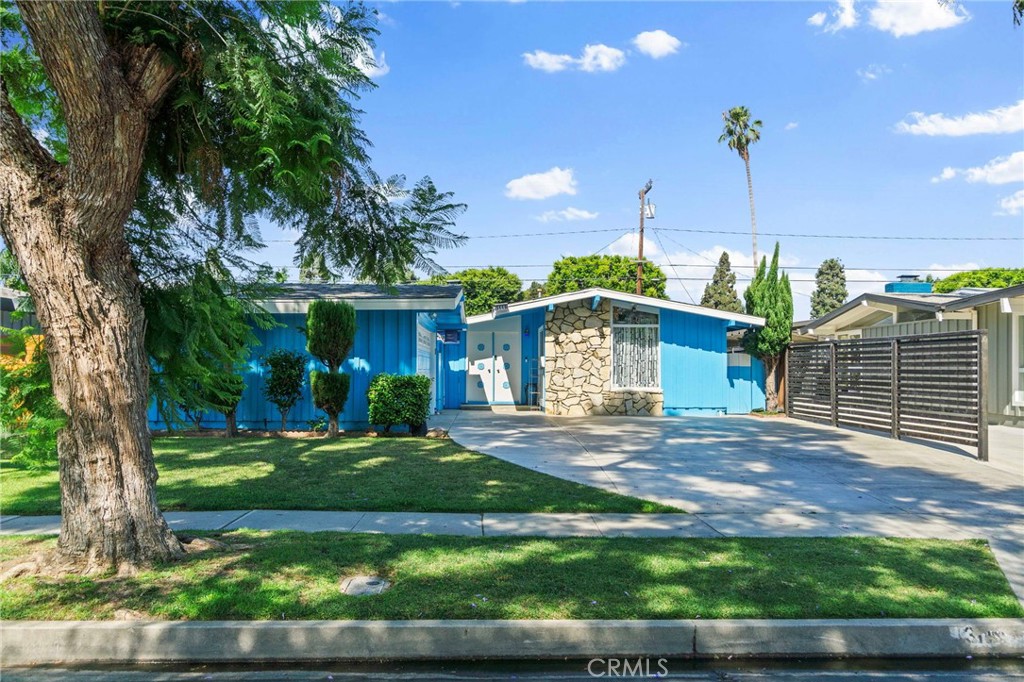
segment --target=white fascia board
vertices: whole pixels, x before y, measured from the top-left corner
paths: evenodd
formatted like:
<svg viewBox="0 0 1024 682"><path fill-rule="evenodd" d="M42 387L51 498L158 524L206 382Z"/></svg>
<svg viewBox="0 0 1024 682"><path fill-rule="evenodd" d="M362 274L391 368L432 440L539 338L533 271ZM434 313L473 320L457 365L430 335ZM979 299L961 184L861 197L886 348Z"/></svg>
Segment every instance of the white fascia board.
<svg viewBox="0 0 1024 682"><path fill-rule="evenodd" d="M537 308L591 298L597 296L619 302L689 313L744 324L763 327L765 323L764 318L743 314L726 312L691 304L614 291L600 288L587 289L509 304L508 311L500 314L506 315ZM468 318L468 323L481 322L495 318L493 311Z"/></svg>
<svg viewBox="0 0 1024 682"><path fill-rule="evenodd" d="M446 311L455 310L461 299L461 295L450 298L410 298L348 299L341 297L327 297L316 299L290 300L291 299L261 301L260 306L266 311L273 314L307 314L310 303L315 300L326 300L346 302L353 306L357 310L403 310L426 311Z"/></svg>

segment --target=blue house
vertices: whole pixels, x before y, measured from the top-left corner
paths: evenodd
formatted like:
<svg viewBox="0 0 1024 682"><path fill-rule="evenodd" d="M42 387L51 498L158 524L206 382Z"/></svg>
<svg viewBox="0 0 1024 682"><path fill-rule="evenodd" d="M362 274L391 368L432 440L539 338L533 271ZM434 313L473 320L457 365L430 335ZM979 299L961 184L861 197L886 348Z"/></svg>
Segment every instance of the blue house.
<svg viewBox="0 0 1024 682"><path fill-rule="evenodd" d="M352 376L350 394L339 422L342 428L352 429L368 427L367 387L373 376L380 373L421 374L431 377L434 387L432 409L445 404L445 373L439 373L445 330L463 330L466 322L462 287L457 285L400 285L390 294L372 285L352 284L284 284L278 297L261 303L279 325L269 330L255 330L261 344L255 348L245 378L246 386L236 414L239 428L262 429L280 428L280 416L276 406L266 400L263 393L265 367L260 359L274 348L305 352L306 339L302 331L309 305L314 300L340 300L354 305L357 317L357 332L352 352L341 369ZM307 378L302 397L288 414L289 429L305 430L310 422L323 414L314 407ZM203 426L224 427L223 415L213 413L204 416ZM165 427L153 407L150 412L150 423L155 428ZM320 364L311 358L307 370L317 369Z"/></svg>
<svg viewBox="0 0 1024 682"><path fill-rule="evenodd" d="M586 290L496 306L491 312L468 318L465 333L451 332L442 354L445 381L444 406L450 408L466 405L530 405L554 415L668 415L746 413L765 406L763 364L737 347L729 349L728 332L764 326L762 318L678 302L596 288Z"/></svg>

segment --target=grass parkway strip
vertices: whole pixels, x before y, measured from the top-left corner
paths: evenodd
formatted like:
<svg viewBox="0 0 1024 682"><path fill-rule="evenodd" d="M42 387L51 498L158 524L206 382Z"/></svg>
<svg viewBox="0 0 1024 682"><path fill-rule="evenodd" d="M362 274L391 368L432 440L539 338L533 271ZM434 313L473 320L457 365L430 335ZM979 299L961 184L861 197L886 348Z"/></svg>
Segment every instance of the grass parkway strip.
<svg viewBox="0 0 1024 682"><path fill-rule="evenodd" d="M1023 617L1024 613L985 542L870 538L485 538L285 532L234 531L209 534L225 546L192 553L185 560L122 579L15 577L0 585L0 610L8 620L97 620L119 618L218 620L610 619L839 618L948 618ZM53 538L20 536L0 538L0 559L6 565L53 546ZM393 588L376 597L351 597L339 592L340 580L354 574L377 574L392 582Z"/></svg>

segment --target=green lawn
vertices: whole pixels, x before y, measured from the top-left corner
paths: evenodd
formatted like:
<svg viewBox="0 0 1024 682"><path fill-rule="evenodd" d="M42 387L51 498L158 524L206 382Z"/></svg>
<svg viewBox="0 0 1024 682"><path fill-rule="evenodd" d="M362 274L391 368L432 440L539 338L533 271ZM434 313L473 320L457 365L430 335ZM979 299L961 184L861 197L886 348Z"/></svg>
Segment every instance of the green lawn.
<svg viewBox="0 0 1024 682"><path fill-rule="evenodd" d="M542 474L464 448L451 441L414 438L355 438L325 439L164 437L153 440L158 473L158 499L164 510L298 509L451 512L656 512L679 511L653 502L615 494ZM0 510L4 514L58 514L60 510L57 473L24 470L5 462L0 473Z"/></svg>
<svg viewBox="0 0 1024 682"><path fill-rule="evenodd" d="M192 554L185 561L122 579L65 579L17 578L0 585L0 610L6 619L110 619L118 609L128 609L136 617L207 620L230 619L593 619L960 617L1022 617L1024 612L984 542L865 538L564 539L435 537L317 533L236 531L213 535L228 544L228 550ZM339 579L356 573L377 573L394 582L391 590L377 597L349 597L339 593ZM0 540L0 559L7 561L53 545L53 538L5 537Z"/></svg>

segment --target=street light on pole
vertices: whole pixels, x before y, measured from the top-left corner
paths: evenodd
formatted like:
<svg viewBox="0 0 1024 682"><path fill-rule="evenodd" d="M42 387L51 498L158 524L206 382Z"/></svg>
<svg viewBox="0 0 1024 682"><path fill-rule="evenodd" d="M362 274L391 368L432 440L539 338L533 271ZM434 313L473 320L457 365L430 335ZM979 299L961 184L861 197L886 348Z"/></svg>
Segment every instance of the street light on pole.
<svg viewBox="0 0 1024 682"><path fill-rule="evenodd" d="M643 291L643 266L644 258L643 254L644 240L644 225L646 213L645 201L647 193L653 188L653 181L649 179L643 188L639 192L640 207L639 220L639 238L637 268L636 279L636 294L642 295ZM650 219L654 217L652 205Z"/></svg>

